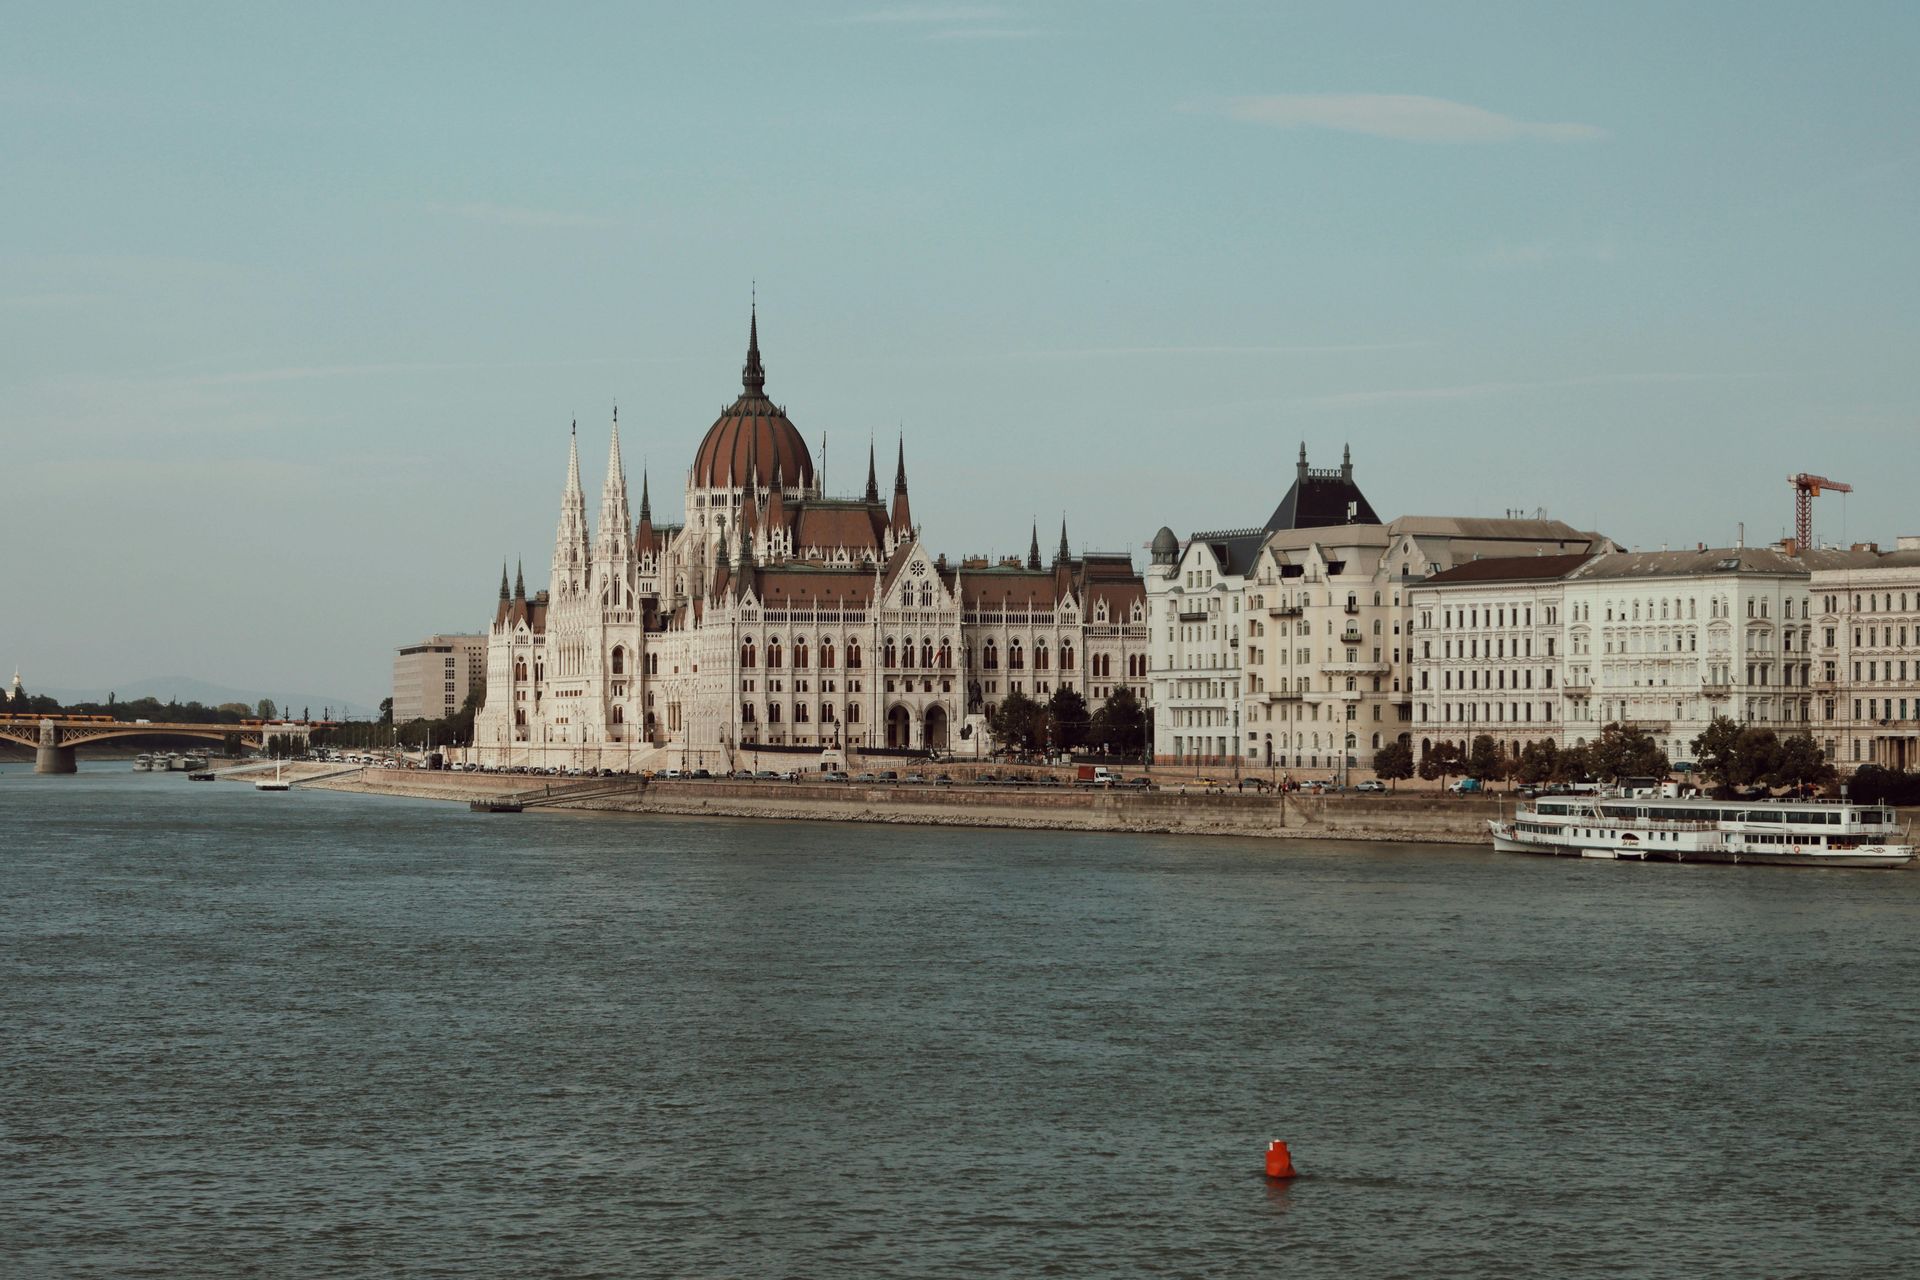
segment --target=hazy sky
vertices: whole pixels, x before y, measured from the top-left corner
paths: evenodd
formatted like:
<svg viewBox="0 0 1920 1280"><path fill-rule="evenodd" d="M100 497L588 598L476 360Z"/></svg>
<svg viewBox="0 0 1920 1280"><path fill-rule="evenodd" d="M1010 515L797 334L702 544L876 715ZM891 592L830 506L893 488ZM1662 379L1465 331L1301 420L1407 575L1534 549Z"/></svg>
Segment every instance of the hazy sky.
<svg viewBox="0 0 1920 1280"><path fill-rule="evenodd" d="M1076 546L1140 549L1154 531L1257 523L1287 486L1298 441L1328 466L1350 440L1360 481L1382 514L1494 513L1533 506L1636 545L1777 538L1790 522L1789 472L1820 471L1859 487L1816 508L1822 534L1884 540L1920 529L1912 495L1920 475L1920 4L1682 4L1039 3L893 7L854 2L750 5L0 5L0 547L6 563L0 665L46 687L184 673L238 685L384 696L394 646L432 630L483 627L506 554L544 586L571 418L578 416L593 510L616 399L632 476L651 466L656 515L672 517L700 435L738 390L750 285L757 278L769 390L826 457L831 489L860 485L867 440L905 429L915 514L939 551L1021 551L1036 513L1047 544L1064 510Z"/></svg>

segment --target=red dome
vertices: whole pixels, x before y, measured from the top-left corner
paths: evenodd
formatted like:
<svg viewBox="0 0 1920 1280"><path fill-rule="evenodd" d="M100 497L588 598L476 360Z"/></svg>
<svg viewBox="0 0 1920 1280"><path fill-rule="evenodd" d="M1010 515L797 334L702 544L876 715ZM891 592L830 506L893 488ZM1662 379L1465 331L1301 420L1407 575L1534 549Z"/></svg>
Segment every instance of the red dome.
<svg viewBox="0 0 1920 1280"><path fill-rule="evenodd" d="M781 408L773 404L764 393L765 378L757 342L757 316L751 321L749 348L743 374L743 393L708 430L697 451L693 471L693 485L708 488L740 488L748 483L750 467L764 486L771 483L777 471L784 486L811 487L814 477L812 462L805 441Z"/></svg>

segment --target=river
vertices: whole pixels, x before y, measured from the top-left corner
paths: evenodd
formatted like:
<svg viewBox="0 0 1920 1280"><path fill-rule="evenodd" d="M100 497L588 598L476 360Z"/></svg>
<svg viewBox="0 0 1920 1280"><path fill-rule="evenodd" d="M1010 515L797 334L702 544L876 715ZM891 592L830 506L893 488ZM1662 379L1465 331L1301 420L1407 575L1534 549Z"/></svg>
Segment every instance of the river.
<svg viewBox="0 0 1920 1280"><path fill-rule="evenodd" d="M1913 1139L1920 874L1564 862L1450 848L576 815L480 816L448 804L136 776L122 762L63 778L0 770L0 1262L22 1276L877 1276L1910 1274L1920 1153ZM1264 1146L1287 1138L1304 1178L1275 1186L1260 1175Z"/></svg>

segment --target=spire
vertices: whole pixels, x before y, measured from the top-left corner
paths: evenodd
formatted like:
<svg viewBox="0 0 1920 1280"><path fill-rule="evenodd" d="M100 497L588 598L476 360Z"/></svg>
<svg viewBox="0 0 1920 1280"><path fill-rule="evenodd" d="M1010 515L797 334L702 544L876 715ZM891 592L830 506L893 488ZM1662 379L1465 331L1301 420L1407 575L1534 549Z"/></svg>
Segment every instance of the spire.
<svg viewBox="0 0 1920 1280"><path fill-rule="evenodd" d="M1307 478L1308 464L1306 447L1303 440L1299 447L1298 459L1296 467L1296 482L1303 485Z"/></svg>
<svg viewBox="0 0 1920 1280"><path fill-rule="evenodd" d="M1070 547L1065 520L1063 516L1061 528L1060 540L1055 559L1055 565L1068 564L1071 559Z"/></svg>
<svg viewBox="0 0 1920 1280"><path fill-rule="evenodd" d="M502 602L507 602L510 598L508 572L506 562L503 558L502 575L500 583L499 597Z"/></svg>
<svg viewBox="0 0 1920 1280"><path fill-rule="evenodd" d="M904 438L902 434L900 442L891 517L891 527L896 534L904 536L910 532L912 526L904 461Z"/></svg>
<svg viewBox="0 0 1920 1280"><path fill-rule="evenodd" d="M874 448L870 439L869 458L869 471L864 498L866 503L874 504L880 501L877 485Z"/></svg>
<svg viewBox="0 0 1920 1280"><path fill-rule="evenodd" d="M643 485L639 518L642 524L651 523L650 500L647 471L643 465Z"/></svg>
<svg viewBox="0 0 1920 1280"><path fill-rule="evenodd" d="M748 394L764 395L765 377L757 337L757 298L751 307L749 345L743 372L743 387Z"/></svg>
<svg viewBox="0 0 1920 1280"><path fill-rule="evenodd" d="M569 496L581 493L580 471L577 440L577 418L571 421L570 431L569 464L567 487L566 491Z"/></svg>
<svg viewBox="0 0 1920 1280"><path fill-rule="evenodd" d="M513 598L517 601L525 602L526 596L523 562L517 562L516 567L515 580Z"/></svg>
<svg viewBox="0 0 1920 1280"><path fill-rule="evenodd" d="M581 481L576 420L570 433L567 481L555 540L554 563L556 578L564 566L575 564L586 558L589 540Z"/></svg>
<svg viewBox="0 0 1920 1280"><path fill-rule="evenodd" d="M1037 519L1033 522L1029 550L1026 565L1029 570L1039 570L1042 566L1037 536Z"/></svg>
<svg viewBox="0 0 1920 1280"><path fill-rule="evenodd" d="M1350 444L1343 446L1343 457L1341 469L1341 477L1343 482L1352 483L1352 466Z"/></svg>
<svg viewBox="0 0 1920 1280"><path fill-rule="evenodd" d="M623 556L629 544L630 524L626 480L622 458L616 405L614 409L609 456L603 490L598 534L601 554L606 557L617 559Z"/></svg>

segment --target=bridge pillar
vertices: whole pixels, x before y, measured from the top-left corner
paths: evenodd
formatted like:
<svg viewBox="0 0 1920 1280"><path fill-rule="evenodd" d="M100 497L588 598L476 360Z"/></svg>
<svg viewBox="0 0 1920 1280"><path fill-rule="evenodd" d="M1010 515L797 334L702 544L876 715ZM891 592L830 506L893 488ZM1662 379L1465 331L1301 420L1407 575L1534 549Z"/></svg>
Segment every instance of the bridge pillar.
<svg viewBox="0 0 1920 1280"><path fill-rule="evenodd" d="M71 746L63 746L43 742L36 749L35 774L71 774L77 772L76 749Z"/></svg>

